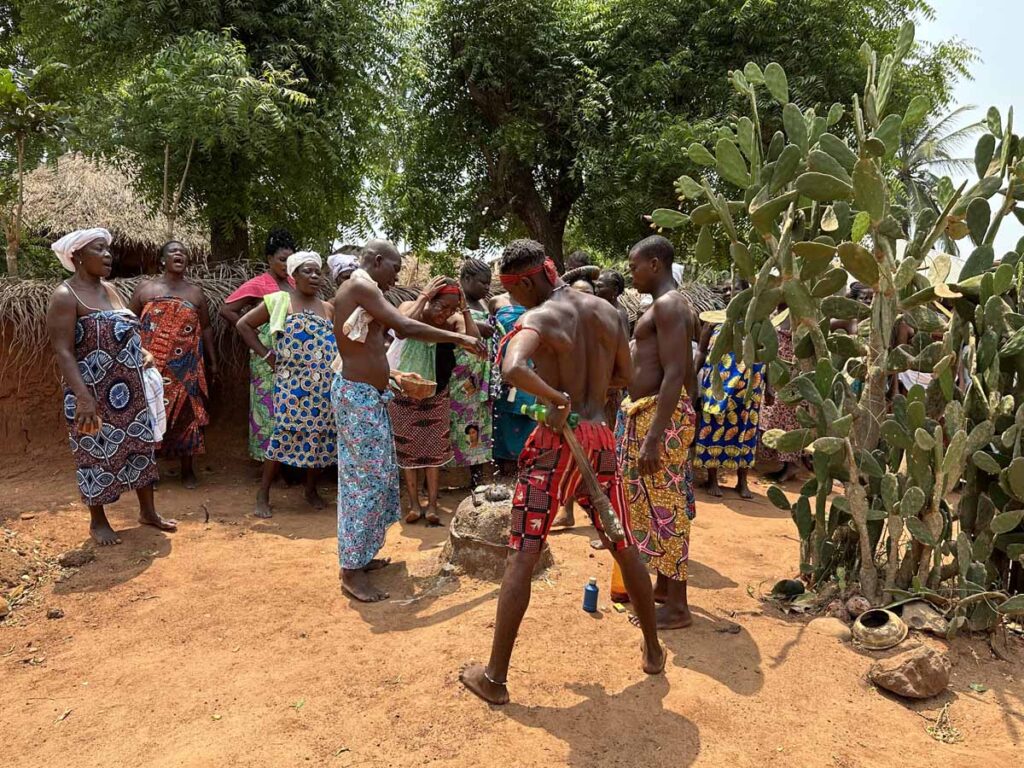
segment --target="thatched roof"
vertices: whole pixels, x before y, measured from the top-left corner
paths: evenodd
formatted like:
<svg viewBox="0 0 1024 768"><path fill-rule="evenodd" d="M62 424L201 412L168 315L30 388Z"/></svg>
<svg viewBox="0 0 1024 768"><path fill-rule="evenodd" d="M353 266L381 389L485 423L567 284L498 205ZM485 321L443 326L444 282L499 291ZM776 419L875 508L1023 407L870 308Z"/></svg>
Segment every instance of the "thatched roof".
<svg viewBox="0 0 1024 768"><path fill-rule="evenodd" d="M16 370L19 365L39 364L52 356L45 323L50 295L59 283L59 279L34 279L0 278L0 341L10 353L0 363L0 378ZM219 358L225 368L235 365L240 368L246 364L244 346L233 329L219 318L218 311L227 296L242 283L265 270L265 264L253 262L237 262L212 265L196 264L189 271L188 277L202 287L208 301ZM395 285L384 297L394 306L415 299L419 290ZM150 277L116 278L109 281L127 301L140 281ZM328 300L334 293L334 286L324 286L323 297Z"/></svg>
<svg viewBox="0 0 1024 768"><path fill-rule="evenodd" d="M131 179L111 164L98 164L79 154L68 154L27 174L25 181L25 221L28 229L57 237L80 228L100 226L109 229L117 242L130 243L155 248L166 240L162 218L153 214L149 207L134 193ZM191 249L204 253L209 251L209 233L187 221L186 215L177 222L175 236Z"/></svg>

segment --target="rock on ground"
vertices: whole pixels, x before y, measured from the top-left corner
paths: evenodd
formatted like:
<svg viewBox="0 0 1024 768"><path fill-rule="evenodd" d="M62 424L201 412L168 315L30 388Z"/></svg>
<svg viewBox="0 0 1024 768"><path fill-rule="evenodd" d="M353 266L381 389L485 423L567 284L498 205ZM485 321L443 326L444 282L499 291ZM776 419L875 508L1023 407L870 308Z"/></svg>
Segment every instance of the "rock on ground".
<svg viewBox="0 0 1024 768"><path fill-rule="evenodd" d="M872 665L868 673L869 679L877 686L903 697L921 699L937 695L947 688L950 678L951 664L946 654L925 646L921 646L887 659L881 660Z"/></svg>
<svg viewBox="0 0 1024 768"><path fill-rule="evenodd" d="M58 563L63 567L80 567L95 560L95 553L90 549L72 549L61 554L58 559Z"/></svg>
<svg viewBox="0 0 1024 768"><path fill-rule="evenodd" d="M811 620L808 624L808 629L824 635L834 637L842 641L849 641L851 638L851 631L847 625L840 619L835 617L822 617Z"/></svg>
<svg viewBox="0 0 1024 768"><path fill-rule="evenodd" d="M483 501L480 506L474 506L470 497L459 503L450 525L450 535L442 553L442 561L450 563L466 575L487 580L501 580L509 551L507 546L510 526L510 501L495 502ZM550 549L546 542L535 572L536 574L554 564Z"/></svg>

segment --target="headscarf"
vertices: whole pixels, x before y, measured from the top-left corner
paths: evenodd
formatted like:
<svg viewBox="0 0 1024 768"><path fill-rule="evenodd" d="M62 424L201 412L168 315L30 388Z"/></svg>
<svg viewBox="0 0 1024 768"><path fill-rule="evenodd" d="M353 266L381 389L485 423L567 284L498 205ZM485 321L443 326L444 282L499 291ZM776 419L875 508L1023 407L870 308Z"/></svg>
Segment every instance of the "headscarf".
<svg viewBox="0 0 1024 768"><path fill-rule="evenodd" d="M440 296L448 294L457 296L461 294L460 286L456 283L449 283L444 285L438 290L436 295Z"/></svg>
<svg viewBox="0 0 1024 768"><path fill-rule="evenodd" d="M318 253L311 251L298 251L288 257L286 263L287 276L291 277L298 268L306 263L313 263L322 269L322 258Z"/></svg>
<svg viewBox="0 0 1024 768"><path fill-rule="evenodd" d="M72 255L77 251L97 239L103 239L108 248L112 242L112 236L106 228L91 228L73 231L51 244L51 248L64 268L71 272L75 272L75 266L72 260Z"/></svg>
<svg viewBox="0 0 1024 768"><path fill-rule="evenodd" d="M498 277L503 286L507 288L512 285L515 285L521 282L528 282L527 278L543 271L551 284L554 285L559 279L554 262L548 257L543 263L533 268L518 273L508 274L502 274Z"/></svg>
<svg viewBox="0 0 1024 768"><path fill-rule="evenodd" d="M336 280L342 272L354 270L359 267L359 257L353 254L335 253L328 257L327 263L333 280Z"/></svg>

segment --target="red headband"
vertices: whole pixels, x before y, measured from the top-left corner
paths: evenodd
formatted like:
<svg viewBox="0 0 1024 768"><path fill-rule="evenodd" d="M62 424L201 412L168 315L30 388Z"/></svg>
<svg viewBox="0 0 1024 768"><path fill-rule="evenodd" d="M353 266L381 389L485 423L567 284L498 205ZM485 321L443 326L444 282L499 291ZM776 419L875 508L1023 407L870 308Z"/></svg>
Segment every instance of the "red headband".
<svg viewBox="0 0 1024 768"><path fill-rule="evenodd" d="M439 289L436 295L440 296L441 295L449 294L458 295L461 293L460 288L457 284L446 284Z"/></svg>
<svg viewBox="0 0 1024 768"><path fill-rule="evenodd" d="M554 262L548 257L542 264L523 272L512 274L502 274L499 278L502 285L506 288L521 282L527 282L527 278L542 271L543 270L546 276L553 286L558 281L558 274Z"/></svg>

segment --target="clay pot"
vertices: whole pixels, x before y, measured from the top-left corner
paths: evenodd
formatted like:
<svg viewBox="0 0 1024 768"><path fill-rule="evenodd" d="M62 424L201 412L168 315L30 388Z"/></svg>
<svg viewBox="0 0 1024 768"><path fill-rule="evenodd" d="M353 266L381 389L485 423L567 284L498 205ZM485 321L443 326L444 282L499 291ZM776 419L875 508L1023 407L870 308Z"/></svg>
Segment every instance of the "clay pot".
<svg viewBox="0 0 1024 768"><path fill-rule="evenodd" d="M908 629L905 623L896 614L884 609L871 609L861 614L853 624L852 633L854 641L866 648L874 650L882 650L894 647L904 640L908 634Z"/></svg>

